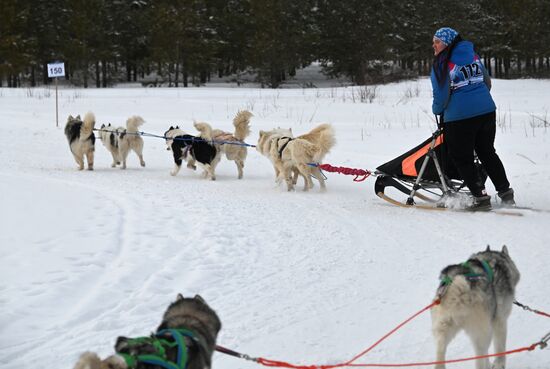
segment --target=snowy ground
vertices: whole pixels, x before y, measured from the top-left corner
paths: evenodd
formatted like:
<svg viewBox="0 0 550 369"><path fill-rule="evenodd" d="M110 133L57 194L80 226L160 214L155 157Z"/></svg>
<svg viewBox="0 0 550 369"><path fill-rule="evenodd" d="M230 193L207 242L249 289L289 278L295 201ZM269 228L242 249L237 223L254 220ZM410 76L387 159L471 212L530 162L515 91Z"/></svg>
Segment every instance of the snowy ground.
<svg viewBox="0 0 550 369"><path fill-rule="evenodd" d="M0 89L0 248L0 365L1 369L44 368L70 368L85 349L109 355L117 335L142 336L156 328L163 312L179 291L186 295L201 294L220 315L223 325L218 344L255 356L304 364L322 364L346 361L381 337L398 323L430 303L438 283L438 272L448 264L460 262L489 244L497 249L506 243L523 276L517 290L518 301L549 312L550 213L525 212L523 218L484 213L433 212L393 207L374 196L374 178L356 184L348 176L328 174L328 192L288 192L274 184L273 170L267 159L251 149L246 163L244 180L237 180L235 164L222 160L215 183L202 179L198 173L183 169L176 178L168 174L174 163L162 140L145 137L145 169L131 153L127 171L110 168L110 156L98 140L94 171L77 171L62 130L67 116L93 111L99 123L123 124L129 115L139 114L147 121L141 130L159 135L176 123L193 134L192 119L210 122L214 127L230 130L232 118L239 108L253 111L251 143L256 143L259 130L290 126L298 135L325 121L334 125L338 142L324 162L354 168L373 169L428 138L435 125L430 113L431 95L428 79L377 87L373 103L360 103L360 88L262 90L229 88L60 90L60 127L55 126L55 92L47 89ZM549 120L550 81L493 81L499 121L496 145L521 205L550 209L550 134L538 118ZM428 312L358 362L405 363L435 359ZM550 331L549 319L515 309L510 317L508 348L528 346ZM509 356L508 369L549 369L550 349ZM214 369L254 368L258 365L216 353ZM468 340L461 333L449 347L449 359L474 355ZM452 364L449 368L473 368L470 364Z"/></svg>

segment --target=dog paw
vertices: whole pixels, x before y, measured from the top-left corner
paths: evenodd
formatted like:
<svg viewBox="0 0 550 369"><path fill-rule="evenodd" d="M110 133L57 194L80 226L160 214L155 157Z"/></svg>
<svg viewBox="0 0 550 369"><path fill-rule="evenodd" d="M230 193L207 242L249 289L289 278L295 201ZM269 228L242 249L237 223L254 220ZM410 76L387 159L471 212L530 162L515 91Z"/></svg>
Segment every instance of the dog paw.
<svg viewBox="0 0 550 369"><path fill-rule="evenodd" d="M178 172L171 171L170 174L171 176L175 176L177 173Z"/></svg>
<svg viewBox="0 0 550 369"><path fill-rule="evenodd" d="M113 168L115 168L117 164L116 163L112 163L111 166Z"/></svg>
<svg viewBox="0 0 550 369"><path fill-rule="evenodd" d="M145 167L146 166L145 162L142 162L140 163L142 167Z"/></svg>

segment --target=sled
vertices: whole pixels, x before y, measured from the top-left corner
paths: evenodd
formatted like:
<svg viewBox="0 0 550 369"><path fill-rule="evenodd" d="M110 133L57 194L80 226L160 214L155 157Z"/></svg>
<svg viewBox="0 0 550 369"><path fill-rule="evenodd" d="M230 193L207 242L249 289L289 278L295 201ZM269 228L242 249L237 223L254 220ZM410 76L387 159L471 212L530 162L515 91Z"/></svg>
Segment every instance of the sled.
<svg viewBox="0 0 550 369"><path fill-rule="evenodd" d="M413 206L424 208L445 209L445 198L458 197L460 193L471 198L471 194L449 158L444 140L443 129L439 128L430 137L417 146L396 158L378 167L375 173L377 177L375 184L375 192L377 196L395 205ZM487 176L481 164L476 158L475 164L482 183L485 183ZM404 200L400 200L395 197L394 193L407 196ZM386 191L390 188L394 190L391 195Z"/></svg>

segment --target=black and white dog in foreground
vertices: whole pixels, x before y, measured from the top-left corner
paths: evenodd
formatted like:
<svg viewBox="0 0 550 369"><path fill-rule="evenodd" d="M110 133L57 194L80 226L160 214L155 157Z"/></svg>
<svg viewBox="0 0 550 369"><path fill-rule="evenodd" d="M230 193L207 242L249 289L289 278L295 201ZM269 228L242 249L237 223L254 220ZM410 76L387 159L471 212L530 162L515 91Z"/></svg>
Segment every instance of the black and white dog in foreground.
<svg viewBox="0 0 550 369"><path fill-rule="evenodd" d="M204 168L204 176L212 180L216 180L215 169L220 160L221 156L219 148L212 143L212 127L207 123L199 123L195 122L194 126L201 133L198 137L187 134L177 126L169 128L164 135L166 139L167 149L173 152L175 167L170 173L173 176L177 175L181 167L183 160L187 160L187 167L191 169L196 169L195 164L196 162Z"/></svg>
<svg viewBox="0 0 550 369"><path fill-rule="evenodd" d="M444 362L447 346L459 331L464 330L471 340L477 356L486 355L493 340L495 353L506 351L507 326L507 320L511 312L516 287L520 278L520 273L509 255L508 248L504 245L501 251L492 251L488 246L485 251L474 254L466 262L448 266L441 271L440 282L436 298L440 299L440 304L432 308L432 329L436 346L436 360ZM495 359L492 369L505 369L505 356L500 356ZM488 358L476 359L476 369L489 369L489 362ZM435 368L444 369L446 365L438 364Z"/></svg>
<svg viewBox="0 0 550 369"><path fill-rule="evenodd" d="M72 153L80 171L84 169L84 158L85 156L88 164L88 170L93 170L95 143L95 136L93 132L95 121L94 113L88 112L82 121L79 114L76 118L69 115L64 131L66 136Z"/></svg>
<svg viewBox="0 0 550 369"><path fill-rule="evenodd" d="M156 369L182 367L189 369L211 369L212 354L215 348L218 334L221 328L221 322L215 311L211 309L199 294L192 298L186 298L178 294L176 301L170 304L163 316L161 323L152 336L136 338L118 337L115 346L116 353L102 360L95 352L85 352L81 356L73 369Z"/></svg>

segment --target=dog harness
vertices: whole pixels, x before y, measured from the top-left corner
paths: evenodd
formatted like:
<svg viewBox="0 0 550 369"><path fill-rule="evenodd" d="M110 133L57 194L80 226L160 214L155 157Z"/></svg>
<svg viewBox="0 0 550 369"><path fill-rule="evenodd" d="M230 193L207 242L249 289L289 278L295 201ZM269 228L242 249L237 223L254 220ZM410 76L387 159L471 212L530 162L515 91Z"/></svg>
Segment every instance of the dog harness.
<svg viewBox="0 0 550 369"><path fill-rule="evenodd" d="M148 337L131 338L125 342L128 346L122 350L117 352L125 361L129 369L137 368L139 363L155 365L168 369L186 369L188 361L188 349L184 337L190 338L200 346L202 344L199 338L192 331L184 329L164 329ZM131 354L131 348L136 346L147 347L147 354L141 354L135 355ZM167 350L173 348L177 348L177 358L176 362L170 361L167 355Z"/></svg>
<svg viewBox="0 0 550 369"><path fill-rule="evenodd" d="M282 158L282 154L284 150L289 143L290 141L294 140L294 138L288 137L282 137L278 139L277 143L278 145L278 141L282 139L288 139L281 147L278 151L279 155L279 158Z"/></svg>
<svg viewBox="0 0 550 369"><path fill-rule="evenodd" d="M479 280L480 279L486 277L489 283L492 283L494 279L494 273L491 267L486 261L482 260L475 259L471 259L467 261L460 264L463 267L468 271L462 275L469 281ZM444 295L449 285L452 284L452 278L447 275L442 278L438 290L438 296L441 297ZM471 263L476 262L480 263L484 271L484 274L474 272Z"/></svg>

